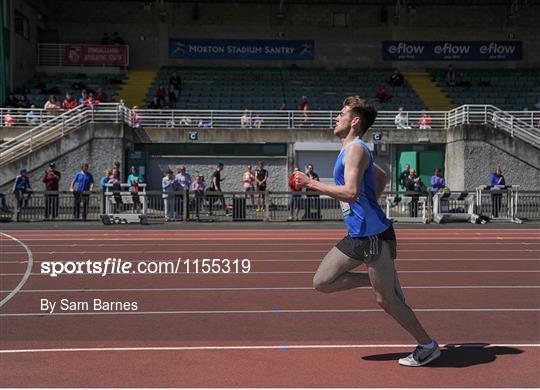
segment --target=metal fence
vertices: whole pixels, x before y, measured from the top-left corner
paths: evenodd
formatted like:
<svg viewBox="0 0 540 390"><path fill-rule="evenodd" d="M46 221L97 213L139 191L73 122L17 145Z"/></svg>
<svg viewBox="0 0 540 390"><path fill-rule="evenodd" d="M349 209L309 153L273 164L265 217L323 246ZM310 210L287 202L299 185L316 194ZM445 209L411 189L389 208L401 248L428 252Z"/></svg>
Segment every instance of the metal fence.
<svg viewBox="0 0 540 390"><path fill-rule="evenodd" d="M163 221L198 221L202 222L223 221L338 221L342 219L342 213L339 201L314 192L228 192L224 193L210 192L201 193L189 192L172 192L165 194L158 191L149 191L145 193L146 201L147 219L152 222ZM540 191L520 191L514 200L510 194L504 191L499 194L482 192L479 199L474 191L453 193L441 204L434 205L431 195L418 196L390 193L385 194L378 200L387 217L397 222L409 222L426 223L434 221L441 222L435 218L440 214L471 214L471 196L475 196L473 212L495 221L540 220ZM37 192L14 194L9 194L4 198L6 205L0 204L0 221L15 221L80 220L97 221L105 211L105 199L102 192L87 192L78 197L71 192L62 191L58 192ZM132 202L123 202L121 198L115 204L113 213L140 213Z"/></svg>

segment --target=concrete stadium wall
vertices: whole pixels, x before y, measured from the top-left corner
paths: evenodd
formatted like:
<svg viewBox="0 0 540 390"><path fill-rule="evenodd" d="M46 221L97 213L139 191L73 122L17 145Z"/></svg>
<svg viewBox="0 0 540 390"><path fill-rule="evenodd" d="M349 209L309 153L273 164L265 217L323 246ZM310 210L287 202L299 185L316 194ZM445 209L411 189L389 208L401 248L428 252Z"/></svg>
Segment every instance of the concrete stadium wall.
<svg viewBox="0 0 540 390"><path fill-rule="evenodd" d="M13 18L16 11L28 19L28 39L19 34L14 32L14 27L12 26L11 36L12 56L11 61L12 67L11 71L12 75L12 85L14 88L23 85L36 72L37 62L37 44L39 40L38 29L45 27L45 22L43 17L47 10L46 6L44 1L38 1L30 2L26 0L13 1Z"/></svg>
<svg viewBox="0 0 540 390"><path fill-rule="evenodd" d="M50 162L55 162L58 170L62 173L62 179L60 183L60 190L68 190L73 175L80 170L82 162L88 162L90 166L90 171L93 175L97 186L100 177L105 169L110 169L114 161L124 161L124 147L123 131L119 125L98 124L100 125L88 125L38 150L21 160L2 168L0 175L0 193L11 193L14 180L20 168L24 167L28 170L31 184L34 190L44 190L44 185L41 180Z"/></svg>
<svg viewBox="0 0 540 390"><path fill-rule="evenodd" d="M360 5L351 6L321 4L317 5L285 4L282 18L278 18L279 4L198 3L198 17L194 18L194 3L166 2L163 10L155 3L146 10L141 2L126 2L78 1L75 8L73 0L55 0L48 2L47 25L53 29L58 29L62 42L99 42L103 33L118 31L131 47L131 65L135 67L154 67L173 64L188 65L201 64L251 66L277 66L290 64L291 62L171 60L167 58L168 38L314 39L316 47L316 61L297 62L300 66L333 67L385 67L398 66L403 69L421 69L432 66L441 67L446 66L446 62L388 62L382 60L381 40L507 40L512 33L515 40L523 40L524 54L523 61L509 62L459 62L459 67L529 67L540 66L540 42L537 38L537 16L540 12L540 6L534 5L521 9L510 18L510 6L479 5L461 6L456 5L434 6L417 6L416 13L409 13L403 6L399 13L399 21L394 23L394 6ZM347 27L334 27L332 19L334 13L347 13L349 22ZM385 23L380 19L383 13L387 15Z"/></svg>
<svg viewBox="0 0 540 390"><path fill-rule="evenodd" d="M448 130L448 139L445 164L446 168L447 184L453 190L474 189L478 186L490 184L491 177L497 166L501 166L507 184L520 185L522 190L540 190L540 154L538 148L516 138L511 137L499 130L484 126L464 126Z"/></svg>

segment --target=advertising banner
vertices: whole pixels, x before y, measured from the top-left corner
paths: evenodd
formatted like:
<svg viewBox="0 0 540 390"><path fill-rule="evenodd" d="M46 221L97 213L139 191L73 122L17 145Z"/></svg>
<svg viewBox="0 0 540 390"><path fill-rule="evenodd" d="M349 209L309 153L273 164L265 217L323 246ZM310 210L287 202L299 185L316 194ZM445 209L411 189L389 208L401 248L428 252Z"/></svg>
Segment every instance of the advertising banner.
<svg viewBox="0 0 540 390"><path fill-rule="evenodd" d="M80 45L74 44L72 45L65 45L64 50L65 57L64 60L65 64L70 65L127 65L127 46L123 45Z"/></svg>
<svg viewBox="0 0 540 390"><path fill-rule="evenodd" d="M522 41L382 41L382 48L383 60L392 61L480 61L514 61L522 59Z"/></svg>
<svg viewBox="0 0 540 390"><path fill-rule="evenodd" d="M243 60L313 60L315 55L314 40L248 40L226 39L171 39L169 41L169 58L176 59L220 59Z"/></svg>

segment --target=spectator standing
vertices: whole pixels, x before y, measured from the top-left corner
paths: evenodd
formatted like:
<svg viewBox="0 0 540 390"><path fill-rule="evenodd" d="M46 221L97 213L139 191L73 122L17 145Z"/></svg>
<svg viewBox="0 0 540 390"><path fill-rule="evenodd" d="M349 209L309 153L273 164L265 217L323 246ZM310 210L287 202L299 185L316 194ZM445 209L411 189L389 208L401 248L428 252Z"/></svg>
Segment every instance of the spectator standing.
<svg viewBox="0 0 540 390"><path fill-rule="evenodd" d="M321 218L320 197L319 195L306 195L306 207L305 214L304 218L312 220ZM320 181L319 175L314 172L314 168L313 164L307 164L305 174L311 179L316 181ZM312 215L312 208L315 208L316 212Z"/></svg>
<svg viewBox="0 0 540 390"><path fill-rule="evenodd" d="M133 202L133 209L134 213L139 213L141 204L139 196L139 185L145 182L143 180L139 173L138 167L132 166L130 170L130 174L127 180L127 184L129 184L129 188L128 190L131 194Z"/></svg>
<svg viewBox="0 0 540 390"><path fill-rule="evenodd" d="M448 66L445 78L446 84L448 86L455 86L456 84L456 74L454 69L452 65L448 65Z"/></svg>
<svg viewBox="0 0 540 390"><path fill-rule="evenodd" d="M23 209L27 207L29 200L31 196L32 190L29 179L27 175L27 170L23 168L20 170L20 174L16 177L13 188L13 192L15 196L17 203L16 217L18 222Z"/></svg>
<svg viewBox="0 0 540 390"><path fill-rule="evenodd" d="M198 175L197 174L195 180L191 185L191 191L194 192L195 196L195 203L196 215L199 219L200 207L203 203L204 199L204 192L206 185L205 181L204 180L204 176Z"/></svg>
<svg viewBox="0 0 540 390"><path fill-rule="evenodd" d="M178 76L176 72L173 72L173 73L169 80L169 85L170 91L174 94L175 98L175 101L178 101L181 92L182 86L182 81L180 76Z"/></svg>
<svg viewBox="0 0 540 390"><path fill-rule="evenodd" d="M397 129L411 129L411 128L408 124L408 116L403 107L399 107L398 112L398 113L395 117L394 121Z"/></svg>
<svg viewBox="0 0 540 390"><path fill-rule="evenodd" d="M190 174L186 172L186 168L183 164L177 167L177 173L175 177L175 191L181 192L177 197L177 206L178 214L182 219L183 213L184 201L184 197L189 190L192 182L192 178Z"/></svg>
<svg viewBox="0 0 540 390"><path fill-rule="evenodd" d="M86 221L89 201L89 196L88 192L93 190L94 182L92 174L88 171L89 167L88 163L83 163L81 167L81 171L75 174L70 185L70 191L73 192L74 198L73 219L80 219L81 204L82 202L82 219Z"/></svg>
<svg viewBox="0 0 540 390"><path fill-rule="evenodd" d="M112 170L105 170L104 172L104 176L101 177L99 183L100 187L102 191L102 210L104 214L107 210L106 207L107 198L106 193L110 191L109 190L108 185L110 181L110 177L112 176Z"/></svg>
<svg viewBox="0 0 540 390"><path fill-rule="evenodd" d="M132 113L131 120L133 129L134 128L140 128L142 125L142 119L138 112L139 107L138 106L134 106L131 113Z"/></svg>
<svg viewBox="0 0 540 390"><path fill-rule="evenodd" d="M506 186L505 179L502 173L500 166L497 166L495 173L492 175L490 184L492 188L491 192L492 210L492 216L497 219L502 205L502 194L499 188Z"/></svg>
<svg viewBox="0 0 540 390"><path fill-rule="evenodd" d="M431 129L432 121L430 115L423 111L420 117L418 122L419 126L420 129L423 130Z"/></svg>
<svg viewBox="0 0 540 390"><path fill-rule="evenodd" d="M410 205L410 217L418 217L418 207L419 197L422 190L423 184L420 178L416 175L416 171L414 169L410 169L410 173L406 181L406 187L407 191L406 194L412 197Z"/></svg>
<svg viewBox="0 0 540 390"><path fill-rule="evenodd" d="M166 96L168 95L167 90L166 90L164 85L162 84L160 84L156 92L155 97L156 98L157 98L160 104L164 101L165 97Z"/></svg>
<svg viewBox="0 0 540 390"><path fill-rule="evenodd" d="M303 122L302 125L305 126L309 123L309 118L310 104L307 96L302 96L301 100L297 103L297 110L302 111L303 118Z"/></svg>
<svg viewBox="0 0 540 390"><path fill-rule="evenodd" d="M36 106L34 105L32 105L29 112L26 115L26 121L28 125L34 126L38 125L40 121L40 117L36 114L35 109L36 111Z"/></svg>
<svg viewBox="0 0 540 390"><path fill-rule="evenodd" d="M400 73L398 69L394 69L394 71L390 78L388 82L392 87L399 87L403 85L404 83L404 78L402 74Z"/></svg>
<svg viewBox="0 0 540 390"><path fill-rule="evenodd" d="M289 215L287 220L290 221L298 220L298 216L300 209L301 199L302 195L298 193L303 189L296 182L294 173L299 171L299 167L295 167L292 174L289 176L288 183L289 189L292 194L289 197Z"/></svg>
<svg viewBox="0 0 540 390"><path fill-rule="evenodd" d="M212 181L209 189L213 192L219 192L219 195L214 195L209 197L209 215L213 214L212 213L213 204L219 200L222 208L226 209L225 199L222 193L221 182L225 180L221 178L221 173L224 167L223 163L218 163L216 169L212 175Z"/></svg>
<svg viewBox="0 0 540 390"><path fill-rule="evenodd" d="M174 175L172 170L168 168L165 172L164 176L162 180L162 186L163 194L162 196L164 200L165 221L170 221L174 220Z"/></svg>
<svg viewBox="0 0 540 390"><path fill-rule="evenodd" d="M55 163L50 163L48 168L45 172L42 181L45 185L45 219L49 219L49 215L52 219L56 219L58 217L59 201L59 183L61 178L61 174L56 168Z"/></svg>
<svg viewBox="0 0 540 390"><path fill-rule="evenodd" d="M399 182L403 191L407 190L407 181L410 174L410 166L409 164L405 164L405 168L403 172L400 173Z"/></svg>
<svg viewBox="0 0 540 390"><path fill-rule="evenodd" d="M248 195L251 199L251 204L254 209L255 205L254 194L255 188L255 183L256 179L252 171L252 166L248 165L243 175L243 187L245 192L247 197Z"/></svg>
<svg viewBox="0 0 540 390"><path fill-rule="evenodd" d="M434 193L439 192L447 187L446 186L446 185L444 177L442 177L442 172L441 168L437 167L434 172L434 176L432 176L431 181L431 191Z"/></svg>
<svg viewBox="0 0 540 390"><path fill-rule="evenodd" d="M267 189L268 179L269 178L268 171L264 169L264 165L263 161L258 161L258 167L255 172L255 177L257 186L257 190L259 194L258 196L257 207L256 211L260 211L260 212L264 211L266 206L265 201L266 194L265 193Z"/></svg>
<svg viewBox="0 0 540 390"><path fill-rule="evenodd" d="M77 105L77 103L76 98L75 100L69 92L65 94L67 95L66 96L62 103L63 109L68 110L74 109Z"/></svg>

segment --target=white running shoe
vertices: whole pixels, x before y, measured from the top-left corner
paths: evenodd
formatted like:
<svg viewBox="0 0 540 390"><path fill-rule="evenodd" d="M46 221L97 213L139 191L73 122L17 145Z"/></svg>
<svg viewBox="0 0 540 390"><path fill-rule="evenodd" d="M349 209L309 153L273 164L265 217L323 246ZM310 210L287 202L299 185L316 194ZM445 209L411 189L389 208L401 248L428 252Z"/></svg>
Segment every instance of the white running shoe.
<svg viewBox="0 0 540 390"><path fill-rule="evenodd" d="M417 367L426 365L440 356L441 352L436 341L435 344L433 348L428 349L418 345L412 353L406 357L399 360L399 364L404 366Z"/></svg>

